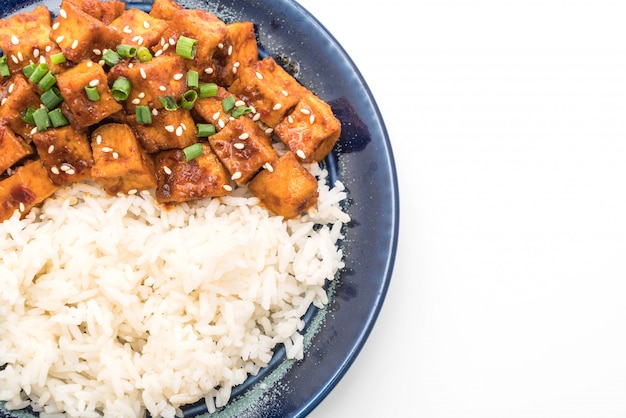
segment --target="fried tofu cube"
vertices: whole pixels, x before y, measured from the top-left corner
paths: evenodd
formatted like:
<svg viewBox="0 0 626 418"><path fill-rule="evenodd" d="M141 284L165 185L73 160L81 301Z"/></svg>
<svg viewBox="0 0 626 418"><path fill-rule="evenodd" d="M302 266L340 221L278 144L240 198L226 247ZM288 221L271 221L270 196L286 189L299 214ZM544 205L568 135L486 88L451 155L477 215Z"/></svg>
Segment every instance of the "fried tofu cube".
<svg viewBox="0 0 626 418"><path fill-rule="evenodd" d="M183 9L176 1L172 0L154 0L150 13L150 15L156 18L167 20L172 20L176 12Z"/></svg>
<svg viewBox="0 0 626 418"><path fill-rule="evenodd" d="M150 153L177 148L181 149L193 144L197 141L195 123L191 115L190 111L180 108L174 111L160 110L157 114L152 116L152 124L143 124L137 123L134 115L129 117L128 121L135 130L139 141L145 150Z"/></svg>
<svg viewBox="0 0 626 418"><path fill-rule="evenodd" d="M32 154L34 152L33 148L17 135L14 132L11 128L3 124L0 124L0 173L4 173L8 169L25 157Z"/></svg>
<svg viewBox="0 0 626 418"><path fill-rule="evenodd" d="M297 104L308 91L305 87L298 83L297 80L276 63L272 57L268 57L254 63L250 66L239 69L237 78L228 90L239 97L249 105L253 106L260 115L260 120L270 127L275 127Z"/></svg>
<svg viewBox="0 0 626 418"><path fill-rule="evenodd" d="M30 107L37 109L41 104L39 97L34 88L21 73L16 73L10 79L6 80L0 89L0 121L5 123L16 133L27 140L30 138L33 126L23 121L22 116L26 109Z"/></svg>
<svg viewBox="0 0 626 418"><path fill-rule="evenodd" d="M272 146L270 137L254 122L249 117L241 117L230 122L219 132L209 137L209 142L212 148L231 175L231 179L235 181L238 186L246 183L265 165L274 161L277 157L276 152Z"/></svg>
<svg viewBox="0 0 626 418"><path fill-rule="evenodd" d="M7 62L11 71L19 70L30 62L39 62L40 55L44 52L46 47L52 44L49 36L51 29L51 16L49 10L44 6L38 6L30 12L20 13L10 17L0 19L0 47L7 58Z"/></svg>
<svg viewBox="0 0 626 418"><path fill-rule="evenodd" d="M203 155L187 162L182 150L178 149L160 152L155 159L157 178L156 198L159 203L165 204L227 195L231 189L230 178L228 173L207 143L202 143Z"/></svg>
<svg viewBox="0 0 626 418"><path fill-rule="evenodd" d="M139 143L132 129L126 124L111 123L102 125L95 129L91 137L91 141L94 158L94 164L91 172L93 180L102 186L109 195L115 196L119 194L132 194L138 191L156 187L156 179L153 161Z"/></svg>
<svg viewBox="0 0 626 418"><path fill-rule="evenodd" d="M108 25L123 13L126 8L126 3L114 0L101 1L97 0L64 0L68 3L70 3L79 9L105 24Z"/></svg>
<svg viewBox="0 0 626 418"><path fill-rule="evenodd" d="M339 138L341 133L341 123L334 115L329 105L311 93L307 95L299 102L294 111L279 123L275 128L275 133L302 162L322 161L332 149Z"/></svg>
<svg viewBox="0 0 626 418"><path fill-rule="evenodd" d="M118 32L122 34L122 43L138 47L143 46L150 48L159 42L164 31L169 27L169 23L165 20L156 18L139 9L134 8L126 10L116 19L111 23L111 26L117 28Z"/></svg>
<svg viewBox="0 0 626 418"><path fill-rule="evenodd" d="M107 76L102 67L89 61L85 61L76 65L76 66L57 76L57 83L64 100L63 106L70 112L65 112L70 120L81 127L89 127L122 110L122 107L113 96L107 83ZM87 86L96 86L100 97L99 101L93 101L88 98L85 89Z"/></svg>
<svg viewBox="0 0 626 418"><path fill-rule="evenodd" d="M119 45L122 38L120 33L114 28L109 26L77 7L71 2L64 0L61 5L59 16L55 20L50 35L50 39L56 42L61 49L65 57L69 60L77 63L87 59L99 59L97 54L94 50L101 51L108 49L114 49Z"/></svg>
<svg viewBox="0 0 626 418"><path fill-rule="evenodd" d="M93 165L93 157L88 136L84 131L75 129L70 125L59 128L49 129L33 134L33 140L40 158L48 172L48 175L53 182L58 185L65 185L91 178L91 169Z"/></svg>
<svg viewBox="0 0 626 418"><path fill-rule="evenodd" d="M109 78L112 84L118 77L124 77L130 80L132 85L129 97L123 104L128 113L134 113L136 106L146 105L153 109L159 109L164 108L158 97L172 96L178 103L187 89L184 59L176 55L159 57L147 62L136 62L132 67L125 63L116 64L109 72Z"/></svg>
<svg viewBox="0 0 626 418"><path fill-rule="evenodd" d="M300 163L294 153L288 151L272 164L272 168L261 171L249 184L250 191L271 211L287 219L295 218L312 206L317 202L318 194L318 186L316 178Z"/></svg>
<svg viewBox="0 0 626 418"><path fill-rule="evenodd" d="M1 181L0 182L0 222L9 218L18 210L24 215L37 205L57 191L59 187L51 181L47 175L47 171L40 160L36 160L27 163L17 169L13 175Z"/></svg>
<svg viewBox="0 0 626 418"><path fill-rule="evenodd" d="M213 97L199 98L194 105L192 112L196 118L207 123L213 124L217 132L218 132L229 122L231 117L229 113L224 112L222 104L223 100L233 95L227 90L219 85L218 87L217 95Z"/></svg>
<svg viewBox="0 0 626 418"><path fill-rule="evenodd" d="M214 77L204 77L208 80L213 81L222 86L228 87L233 83L240 68L249 66L258 60L258 47L254 30L254 26L252 22L234 22L227 25L228 33L222 48L218 48L214 56L215 69L213 73Z"/></svg>

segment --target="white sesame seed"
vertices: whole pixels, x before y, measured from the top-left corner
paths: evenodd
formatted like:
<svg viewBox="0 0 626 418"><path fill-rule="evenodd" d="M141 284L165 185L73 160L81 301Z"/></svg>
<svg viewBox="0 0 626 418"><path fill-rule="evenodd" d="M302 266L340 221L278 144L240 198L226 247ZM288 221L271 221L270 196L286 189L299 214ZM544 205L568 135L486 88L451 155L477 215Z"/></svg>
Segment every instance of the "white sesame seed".
<svg viewBox="0 0 626 418"><path fill-rule="evenodd" d="M38 58L40 54L40 50L37 48L36 47L33 51L33 56L34 58Z"/></svg>
<svg viewBox="0 0 626 418"><path fill-rule="evenodd" d="M229 185L223 185L224 190L229 191L227 192L231 192L234 189Z"/></svg>
<svg viewBox="0 0 626 418"><path fill-rule="evenodd" d="M78 41L76 38L76 41L75 39L71 45L71 49L76 49L78 46Z"/></svg>
<svg viewBox="0 0 626 418"><path fill-rule="evenodd" d="M134 36L131 40L131 41L136 42L141 39L141 36L139 35Z"/></svg>
<svg viewBox="0 0 626 418"><path fill-rule="evenodd" d="M31 129L30 134L33 135L37 133L38 132L38 128L36 127L35 127Z"/></svg>
<svg viewBox="0 0 626 418"><path fill-rule="evenodd" d="M60 9L59 11L59 15L64 18L67 18L67 14L65 10L64 9Z"/></svg>
<svg viewBox="0 0 626 418"><path fill-rule="evenodd" d="M66 172L71 169L71 166L69 164L65 163L63 163L62 165L61 163L60 169L61 171Z"/></svg>
<svg viewBox="0 0 626 418"><path fill-rule="evenodd" d="M75 174L75 170L72 168L71 168L65 173L68 175L73 175Z"/></svg>
<svg viewBox="0 0 626 418"><path fill-rule="evenodd" d="M173 76L174 81L175 80L178 81L182 79L183 78L183 74L182 73L178 73Z"/></svg>
<svg viewBox="0 0 626 418"><path fill-rule="evenodd" d="M53 174L57 175L61 173L60 172L59 169L55 166L53 166L50 170Z"/></svg>
<svg viewBox="0 0 626 418"><path fill-rule="evenodd" d="M8 100L8 98L4 97L6 98L3 98L0 102L0 106L3 106Z"/></svg>
<svg viewBox="0 0 626 418"><path fill-rule="evenodd" d="M177 136L181 137L183 134L183 128L180 126L176 128L176 136Z"/></svg>
<svg viewBox="0 0 626 418"><path fill-rule="evenodd" d="M17 64L19 63L19 61L17 57L13 54L11 54L11 58L14 63Z"/></svg>
<svg viewBox="0 0 626 418"><path fill-rule="evenodd" d="M132 189L128 191L129 196L130 195L134 195L137 194L138 190L136 189Z"/></svg>
<svg viewBox="0 0 626 418"><path fill-rule="evenodd" d="M218 43L218 45L217 45L219 49L223 49L224 45L223 43Z"/></svg>
<svg viewBox="0 0 626 418"><path fill-rule="evenodd" d="M103 60L99 60L98 63L100 66L104 66L105 65L105 61Z"/></svg>
<svg viewBox="0 0 626 418"><path fill-rule="evenodd" d="M55 147L54 145L50 145L48 148L47 153L48 151L48 155L49 154L53 153Z"/></svg>
<svg viewBox="0 0 626 418"><path fill-rule="evenodd" d="M145 92L141 92L138 94L138 98L142 99L145 98L146 95Z"/></svg>
<svg viewBox="0 0 626 418"><path fill-rule="evenodd" d="M256 72L256 74L257 78L262 80L263 79L263 75L259 72Z"/></svg>
<svg viewBox="0 0 626 418"><path fill-rule="evenodd" d="M132 100L132 104L137 105L139 105L141 102L142 101L138 98L136 98Z"/></svg>
<svg viewBox="0 0 626 418"><path fill-rule="evenodd" d="M18 45L19 43L19 38L17 36L13 35L11 37L11 43L14 45Z"/></svg>
<svg viewBox="0 0 626 418"><path fill-rule="evenodd" d="M280 103L276 103L273 108L273 110L280 110L282 106L282 104Z"/></svg>
<svg viewBox="0 0 626 418"><path fill-rule="evenodd" d="M233 144L233 147L239 150L241 150L245 148L245 144L243 143L237 143Z"/></svg>
<svg viewBox="0 0 626 418"><path fill-rule="evenodd" d="M256 122L257 121L260 119L261 115L260 113L256 113L252 118L252 120Z"/></svg>
<svg viewBox="0 0 626 418"><path fill-rule="evenodd" d="M150 24L147 20L143 22L143 25L145 29L149 29L150 28Z"/></svg>
<svg viewBox="0 0 626 418"><path fill-rule="evenodd" d="M156 50L155 57L159 57L161 54L162 56L163 50L161 49L157 51Z"/></svg>
<svg viewBox="0 0 626 418"><path fill-rule="evenodd" d="M100 83L101 82L97 79L94 79L90 81L89 84L90 87L95 87L99 85Z"/></svg>
<svg viewBox="0 0 626 418"><path fill-rule="evenodd" d="M172 125L168 125L164 127L166 131L170 132L174 132L175 131L175 127Z"/></svg>
<svg viewBox="0 0 626 418"><path fill-rule="evenodd" d="M186 124L181 122L180 125L183 129L183 130L187 130L187 128Z"/></svg>
<svg viewBox="0 0 626 418"><path fill-rule="evenodd" d="M161 91L165 91L168 89L164 86L160 86L159 89Z"/></svg>
<svg viewBox="0 0 626 418"><path fill-rule="evenodd" d="M112 155L112 156L114 159L118 159L119 158L119 154L117 152L113 152Z"/></svg>
<svg viewBox="0 0 626 418"><path fill-rule="evenodd" d="M91 52L95 53L93 54L98 56L102 55L102 51L99 49L93 49L93 51Z"/></svg>
<svg viewBox="0 0 626 418"><path fill-rule="evenodd" d="M24 211L25 213L25 206L23 202L20 202L19 205L19 211L23 213Z"/></svg>
<svg viewBox="0 0 626 418"><path fill-rule="evenodd" d="M239 100L235 102L235 106L238 107L245 106L245 102L243 100Z"/></svg>
<svg viewBox="0 0 626 418"><path fill-rule="evenodd" d="M56 43L60 43L64 41L63 40L65 39L65 36L64 35L60 35L60 36L56 38Z"/></svg>
<svg viewBox="0 0 626 418"><path fill-rule="evenodd" d="M301 108L300 111L302 113L308 115L311 113L309 109L303 108Z"/></svg>
<svg viewBox="0 0 626 418"><path fill-rule="evenodd" d="M108 147L102 147L101 151L107 153L112 152L113 150L112 148Z"/></svg>
<svg viewBox="0 0 626 418"><path fill-rule="evenodd" d="M205 69L205 73L211 75L209 74L213 74L214 70L212 67L209 67Z"/></svg>
<svg viewBox="0 0 626 418"><path fill-rule="evenodd" d="M243 133L239 136L239 139L244 140L248 139L249 138L249 134L245 132Z"/></svg>
<svg viewBox="0 0 626 418"><path fill-rule="evenodd" d="M51 45L47 45L45 48L45 49L46 52L50 52L52 48L52 47Z"/></svg>
<svg viewBox="0 0 626 418"><path fill-rule="evenodd" d="M123 32L128 34L132 33L132 29L128 25L123 28Z"/></svg>
<svg viewBox="0 0 626 418"><path fill-rule="evenodd" d="M219 111L217 112L212 116L213 120L215 120L219 119L220 115L220 112Z"/></svg>
<svg viewBox="0 0 626 418"><path fill-rule="evenodd" d="M218 127L219 125L220 129L223 129L225 126L225 124L223 120L221 118L218 122Z"/></svg>
<svg viewBox="0 0 626 418"><path fill-rule="evenodd" d="M99 145L102 143L102 139L103 139L101 135L97 135L96 138L96 144Z"/></svg>
<svg viewBox="0 0 626 418"><path fill-rule="evenodd" d="M156 109L152 109L152 115L154 116L158 116L158 110Z"/></svg>
<svg viewBox="0 0 626 418"><path fill-rule="evenodd" d="M238 61L236 61L233 65L234 67L238 67L240 66L240 62Z"/></svg>
<svg viewBox="0 0 626 418"><path fill-rule="evenodd" d="M86 65L87 65L88 68L91 68L93 66L93 62L92 61L88 61Z"/></svg>
<svg viewBox="0 0 626 418"><path fill-rule="evenodd" d="M164 52L168 50L170 46L170 44L168 43L164 44L162 47L162 51Z"/></svg>
<svg viewBox="0 0 626 418"><path fill-rule="evenodd" d="M18 51L17 54L17 56L20 62L23 61L24 61L24 57L21 51Z"/></svg>
<svg viewBox="0 0 626 418"><path fill-rule="evenodd" d="M263 167L270 172L273 172L274 170L272 165L268 162L266 163L265 163Z"/></svg>
<svg viewBox="0 0 626 418"><path fill-rule="evenodd" d="M232 44L230 47L229 45L228 52L228 56L231 56L233 51L233 49Z"/></svg>
<svg viewBox="0 0 626 418"><path fill-rule="evenodd" d="M290 114L288 117L288 122L291 124L295 123L294 122L293 118Z"/></svg>
<svg viewBox="0 0 626 418"><path fill-rule="evenodd" d="M310 124L314 124L315 120L315 115L312 114L309 119Z"/></svg>
<svg viewBox="0 0 626 418"><path fill-rule="evenodd" d="M10 94L13 93L15 84L13 83L11 83L8 89L8 93Z"/></svg>
<svg viewBox="0 0 626 418"><path fill-rule="evenodd" d="M41 64L45 64L46 62L46 60L45 55L44 57L43 55L39 57L39 61Z"/></svg>
<svg viewBox="0 0 626 418"><path fill-rule="evenodd" d="M242 177L242 173L238 171L232 174L234 175L231 176L231 180L237 180L241 178Z"/></svg>
<svg viewBox="0 0 626 418"><path fill-rule="evenodd" d="M132 62L128 64L128 68L133 68L134 66L134 65Z"/></svg>
<svg viewBox="0 0 626 418"><path fill-rule="evenodd" d="M166 43L166 39L162 37L160 41L160 45L162 46Z"/></svg>
<svg viewBox="0 0 626 418"><path fill-rule="evenodd" d="M143 79L147 79L147 75L143 67L141 68L140 69L140 74Z"/></svg>
<svg viewBox="0 0 626 418"><path fill-rule="evenodd" d="M288 91L284 90L282 90L282 94L287 97L289 95Z"/></svg>
<svg viewBox="0 0 626 418"><path fill-rule="evenodd" d="M266 134L271 135L273 132L274 131L273 128L267 128L265 131Z"/></svg>
<svg viewBox="0 0 626 418"><path fill-rule="evenodd" d="M58 30L58 29L60 26L60 22L55 22L52 27L53 30Z"/></svg>
<svg viewBox="0 0 626 418"><path fill-rule="evenodd" d="M306 155L302 150L298 150L297 149L296 154L299 158L304 160L305 158L306 160Z"/></svg>
<svg viewBox="0 0 626 418"><path fill-rule="evenodd" d="M169 41L169 44L173 46L176 45L176 40L173 38L169 38L168 43Z"/></svg>
<svg viewBox="0 0 626 418"><path fill-rule="evenodd" d="M163 166L163 170L167 175L171 175L172 174L172 170L168 167L167 166Z"/></svg>
<svg viewBox="0 0 626 418"><path fill-rule="evenodd" d="M237 72L237 67L235 66L233 66L232 70L233 74L236 74Z"/></svg>

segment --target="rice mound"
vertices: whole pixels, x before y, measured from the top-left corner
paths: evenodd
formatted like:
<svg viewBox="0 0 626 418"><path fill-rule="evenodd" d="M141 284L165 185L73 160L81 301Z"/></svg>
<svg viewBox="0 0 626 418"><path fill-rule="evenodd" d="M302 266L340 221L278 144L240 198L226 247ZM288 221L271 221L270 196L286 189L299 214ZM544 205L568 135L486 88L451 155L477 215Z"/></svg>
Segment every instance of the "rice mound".
<svg viewBox="0 0 626 418"><path fill-rule="evenodd" d="M173 417L180 413L177 407L205 399L211 413L228 402L232 389L268 364L277 345L284 344L287 358L303 358L302 317L311 305L322 307L329 301L324 286L343 267L342 252L337 245L342 236L342 226L350 220L340 205L347 195L339 181L331 188L327 186L328 172L313 163L309 168L318 179L320 196L318 205L299 219L286 221L265 211L244 187L236 190L231 196L178 205L166 210L158 205L150 191L111 199L96 184L82 183L61 190L21 220L18 214L0 224L0 395L6 409L22 409L29 405L43 417L143 417L148 410L152 417Z"/></svg>

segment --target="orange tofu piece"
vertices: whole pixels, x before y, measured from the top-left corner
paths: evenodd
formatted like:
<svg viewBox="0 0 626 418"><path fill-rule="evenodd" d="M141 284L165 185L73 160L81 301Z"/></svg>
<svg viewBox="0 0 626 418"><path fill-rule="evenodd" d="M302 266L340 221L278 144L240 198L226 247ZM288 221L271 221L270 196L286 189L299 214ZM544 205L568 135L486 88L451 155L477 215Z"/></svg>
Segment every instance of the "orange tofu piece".
<svg viewBox="0 0 626 418"><path fill-rule="evenodd" d="M3 124L0 124L0 173L4 173L8 169L25 157L33 153L33 148L17 135L16 135L11 128Z"/></svg>
<svg viewBox="0 0 626 418"><path fill-rule="evenodd" d="M176 1L172 0L154 0L150 13L150 15L156 18L168 20L172 20L176 12L183 9Z"/></svg>
<svg viewBox="0 0 626 418"><path fill-rule="evenodd" d="M106 49L115 49L122 39L121 34L114 28L109 26L77 7L71 2L64 0L61 5L59 14L55 20L50 35L50 39L57 43L64 55L67 59L76 63L88 59L99 60L99 55L96 51L102 51Z"/></svg>
<svg viewBox="0 0 626 418"><path fill-rule="evenodd" d="M299 102L294 111L281 121L275 128L274 132L296 155L299 159L305 162L322 161L332 149L339 138L341 133L341 123L334 115L329 105L311 93L307 95Z"/></svg>
<svg viewBox="0 0 626 418"><path fill-rule="evenodd" d="M34 126L28 124L22 120L22 115L29 106L36 109L40 106L41 102L34 88L24 76L20 73L15 73L11 78L5 81L0 89L0 121L5 123L16 133L28 141L31 135L31 132Z"/></svg>
<svg viewBox="0 0 626 418"><path fill-rule="evenodd" d="M19 13L11 17L0 19L0 47L7 58L7 63L12 71L18 70L27 65L32 61L38 63L40 55L44 54L46 46L52 45L49 35L51 30L51 15L47 7L43 6L38 6L30 12Z"/></svg>
<svg viewBox="0 0 626 418"><path fill-rule="evenodd" d="M281 216L288 219L298 216L316 203L318 198L317 181L313 175L301 165L294 153L288 151L272 164L272 168L261 171L249 184L249 189L268 209Z"/></svg>
<svg viewBox="0 0 626 418"><path fill-rule="evenodd" d="M52 182L47 175L47 171L40 160L28 162L24 165L18 168L12 176L0 181L0 221L4 221L12 216L17 209L23 214L25 214L48 197L57 191L59 187Z"/></svg>
<svg viewBox="0 0 626 418"><path fill-rule="evenodd" d="M228 33L222 48L218 48L214 56L215 69L212 77L205 75L206 80L213 81L222 86L228 87L233 83L240 68L249 66L258 60L258 47L252 22L234 22L227 25Z"/></svg>
<svg viewBox="0 0 626 418"><path fill-rule="evenodd" d="M106 118L122 110L122 107L113 96L107 83L107 76L101 66L89 61L84 61L70 69L57 76L57 83L64 100L63 106L70 112L65 112L69 120L81 127L88 127L102 121ZM101 99L97 101L93 101L88 98L84 88L90 85L95 85Z"/></svg>
<svg viewBox="0 0 626 418"><path fill-rule="evenodd" d="M95 182L101 185L108 194L115 196L121 193L133 194L139 191L156 187L156 178L152 159L140 145L132 129L126 124L111 123L102 125L95 129L91 137L91 141L94 158L94 164L92 168L92 177Z"/></svg>
<svg viewBox="0 0 626 418"><path fill-rule="evenodd" d="M91 178L91 168L93 165L93 157L88 137L84 131L75 129L69 125L59 128L54 128L33 134L33 140L40 158L48 172L48 175L53 182L58 185L65 185Z"/></svg>
<svg viewBox="0 0 626 418"><path fill-rule="evenodd" d="M199 98L196 102L192 111L195 117L207 123L213 124L218 133L231 119L230 113L225 113L221 102L228 97L233 96L229 91L219 85L217 95L213 97Z"/></svg>
<svg viewBox="0 0 626 418"><path fill-rule="evenodd" d="M112 84L119 77L125 77L131 81L132 87L128 99L124 101L124 106L127 112L134 113L137 105L146 105L153 109L159 109L164 108L158 97L172 96L178 103L187 90L186 77L187 71L182 57L173 55L159 57L147 62L134 62L132 68L126 62L115 65L109 72L109 79Z"/></svg>
<svg viewBox="0 0 626 418"><path fill-rule="evenodd" d="M283 119L309 91L304 87L292 76L276 63L271 56L254 63L248 67L239 68L236 79L229 89L230 92L236 95L249 105L253 106L260 115L260 120L272 128Z"/></svg>
<svg viewBox="0 0 626 418"><path fill-rule="evenodd" d="M239 185L247 183L265 164L270 163L277 158L276 152L272 146L270 137L254 122L249 117L240 117L229 122L222 130L208 138L212 148L231 175L231 179Z"/></svg>
<svg viewBox="0 0 626 418"><path fill-rule="evenodd" d="M126 8L126 4L123 2L112 0L101 1L97 0L64 0L68 3L70 3L79 9L105 24L108 25L124 12Z"/></svg>
<svg viewBox="0 0 626 418"><path fill-rule="evenodd" d="M180 108L175 111L160 110L156 115L152 115L152 124L143 124L137 123L135 115L129 116L128 121L135 130L138 140L146 151L150 153L177 148L181 149L193 144L197 141L195 123L191 115L190 111Z"/></svg>
<svg viewBox="0 0 626 418"><path fill-rule="evenodd" d="M185 161L184 153L180 149L165 151L158 154L155 159L157 178L156 198L159 203L167 203L180 202L211 197L225 196L232 189L230 185L230 176L210 147L207 143L202 143L203 149L202 155L190 161Z"/></svg>
<svg viewBox="0 0 626 418"><path fill-rule="evenodd" d="M142 46L149 48L157 44L160 40L164 31L169 27L169 23L165 20L154 17L139 9L134 8L126 10L116 19L109 25L116 28L122 35L121 43L132 45L137 47Z"/></svg>

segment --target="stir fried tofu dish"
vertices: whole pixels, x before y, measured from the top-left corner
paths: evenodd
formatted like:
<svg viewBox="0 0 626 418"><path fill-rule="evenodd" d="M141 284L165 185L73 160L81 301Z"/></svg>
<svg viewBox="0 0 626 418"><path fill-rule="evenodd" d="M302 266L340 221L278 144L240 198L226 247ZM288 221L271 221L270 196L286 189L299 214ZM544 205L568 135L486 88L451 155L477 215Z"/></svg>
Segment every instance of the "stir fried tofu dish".
<svg viewBox="0 0 626 418"><path fill-rule="evenodd" d="M156 0L149 14L118 1L64 0L55 18L45 6L0 20L0 35L2 88L0 92L0 163L3 174L0 183L0 220L5 220L17 210L24 214L61 188L75 182L94 181L113 197L153 189L158 202L165 205L226 195L235 188L254 182L251 190L265 208L288 219L297 216L317 203L317 181L301 164L322 161L338 141L342 127L329 105L302 85L270 56L260 60L253 22L226 23L207 11L186 9L172 0Z"/></svg>
<svg viewBox="0 0 626 418"><path fill-rule="evenodd" d="M138 9L118 0L52 0L51 6L28 6L0 19L0 381L0 416L61 417L169 418L219 412L231 407L237 386L257 397L270 383L258 380L274 358L289 365L305 358L308 338L324 322L310 319L322 315L345 264L341 242L351 217L346 213L347 190L325 162L341 136L341 124L329 104L300 82L257 42L260 27L249 21L228 21L202 9L187 8L173 0L157 0Z"/></svg>

